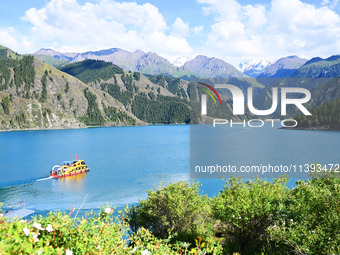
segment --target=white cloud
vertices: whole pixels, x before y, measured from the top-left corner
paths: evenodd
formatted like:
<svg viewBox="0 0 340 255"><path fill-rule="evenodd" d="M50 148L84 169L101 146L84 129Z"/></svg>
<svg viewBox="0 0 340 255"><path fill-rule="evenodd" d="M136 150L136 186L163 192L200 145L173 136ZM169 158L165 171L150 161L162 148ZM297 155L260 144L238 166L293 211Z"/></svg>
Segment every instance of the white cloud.
<svg viewBox="0 0 340 255"><path fill-rule="evenodd" d="M22 36L14 27L1 28L0 26L0 44L4 46L8 47L15 51L21 52L24 51L31 50L34 45L33 44L26 36Z"/></svg>
<svg viewBox="0 0 340 255"><path fill-rule="evenodd" d="M75 0L48 0L43 8L30 8L21 19L26 22L26 26L31 26L28 34L26 30L20 32L14 27L0 28L0 43L20 52L32 52L42 47L51 47L61 51L74 51L81 52L116 47L132 51L136 49L155 52L174 61L181 56L192 56L198 53L221 58L237 66L242 59L267 59L272 61L286 55L298 55L307 58L317 56L324 57L340 53L340 17L332 8L339 6L339 0L320 0L321 7L303 2L305 0L271 0L270 4L250 4L242 5L238 0L195 0L201 5L204 12L207 17L194 27L190 27L188 22L178 17L175 21L168 24L162 14L157 7L149 3L141 4L134 2L118 2L118 0L102 0L80 3ZM188 43L189 39L193 46Z"/></svg>
<svg viewBox="0 0 340 255"><path fill-rule="evenodd" d="M238 19L239 15L241 14L242 8L242 7L237 1L233 0L197 0L198 3L203 4L207 4L207 5L203 7L203 10L206 15L213 14L218 14L215 18L216 21L232 21Z"/></svg>
<svg viewBox="0 0 340 255"><path fill-rule="evenodd" d="M173 28L173 30L171 34L175 36L184 37L188 35L190 30L188 23L186 23L180 18L176 18L176 19L172 26Z"/></svg>
<svg viewBox="0 0 340 255"><path fill-rule="evenodd" d="M267 24L266 10L264 6L263 5L259 5L251 6L253 5L248 5L243 8L244 10L244 15L246 18L246 23L248 28L255 29L260 28Z"/></svg>
<svg viewBox="0 0 340 255"><path fill-rule="evenodd" d="M322 57L329 56L333 54L339 54L340 50L340 16L327 6L317 7L314 5L305 3L299 0L272 0L270 5L241 5L237 2L233 0L197 0L197 2L203 5L203 9L206 15L212 15L214 18L214 23L210 26L211 31L208 37L205 48L203 49L204 53L222 58L236 65L241 59L261 59L275 60L280 57L290 55L296 55L308 57L320 56Z"/></svg>
<svg viewBox="0 0 340 255"><path fill-rule="evenodd" d="M195 35L197 35L201 33L201 31L205 28L202 26L195 26L193 29L194 36Z"/></svg>
<svg viewBox="0 0 340 255"><path fill-rule="evenodd" d="M334 1L327 0L323 0L321 3L322 6L327 6L331 9L335 9L338 5L340 2L340 0L332 0Z"/></svg>
<svg viewBox="0 0 340 255"><path fill-rule="evenodd" d="M163 16L156 7L148 3L140 5L135 2L117 2L113 0L104 0L93 3L87 2L83 4L78 3L77 0L51 0L41 9L32 8L26 11L25 16L21 19L32 24L31 37L34 40L39 40L40 44L45 43L48 48L51 44L58 50L65 51L78 51L96 50L115 47L131 50L139 49L156 52L166 57L174 54L178 56L190 53L193 51L185 38L188 34L190 26L178 17L172 27L168 27Z"/></svg>
<svg viewBox="0 0 340 255"><path fill-rule="evenodd" d="M339 0L332 0L334 1L330 4L330 8L334 9L334 8L338 6L339 2Z"/></svg>

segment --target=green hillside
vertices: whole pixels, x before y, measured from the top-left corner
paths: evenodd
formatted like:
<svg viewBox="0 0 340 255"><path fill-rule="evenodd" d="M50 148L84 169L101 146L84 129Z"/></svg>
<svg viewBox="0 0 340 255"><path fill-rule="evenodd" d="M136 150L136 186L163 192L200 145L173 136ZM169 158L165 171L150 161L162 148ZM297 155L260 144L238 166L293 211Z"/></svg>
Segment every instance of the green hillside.
<svg viewBox="0 0 340 255"><path fill-rule="evenodd" d="M161 75L155 76L147 76L142 75L138 72L127 72L112 63L95 60L83 60L85 61L73 63L61 68L61 70L66 72L74 76L93 87L97 88L108 94L124 105L125 109L129 110L133 115L147 123L162 123L166 124L173 123L189 123L190 119L190 110L185 87L188 84L182 80Z"/></svg>
<svg viewBox="0 0 340 255"><path fill-rule="evenodd" d="M56 67L60 67L65 65L70 62L67 60L58 59L53 57L53 56L41 54L33 54L34 57L48 64Z"/></svg>
<svg viewBox="0 0 340 255"><path fill-rule="evenodd" d="M108 94L104 95L102 91L95 88L91 88L87 85L74 77L67 74L51 66L36 59L32 56L20 56L8 49L2 48L2 52L8 52L0 60L0 130L34 129L69 128L78 128L95 125L139 125L144 123L131 113L125 109L123 105ZM13 60L13 54L18 57Z"/></svg>
<svg viewBox="0 0 340 255"><path fill-rule="evenodd" d="M302 66L298 69L294 75L294 77L299 78L329 78L340 77L340 55L336 55L330 57L326 59L318 58L314 58L308 61Z"/></svg>
<svg viewBox="0 0 340 255"><path fill-rule="evenodd" d="M17 53L16 53L13 51L1 45L0 46L0 59L12 59L17 60L22 58L22 56Z"/></svg>
<svg viewBox="0 0 340 255"><path fill-rule="evenodd" d="M211 123L211 118L223 118L236 120L254 118L247 109L244 116L233 116L232 111L232 96L229 90L218 89L224 106L214 104L212 100L208 99L208 116L201 116L199 99L202 93L199 84L181 79L162 75L144 75L139 72L126 71L110 62L106 62L99 60L86 60L61 66L59 70L47 63L39 60L32 56L22 56L0 45L0 130L54 128L75 128L93 126L129 125L188 123ZM237 85L247 96L247 88L252 85L253 89L255 107L259 109L268 109L271 105L271 86L280 87L289 86L306 88L310 90L313 98L306 105L307 109L315 108L316 114L320 111L337 111L337 104L329 103L340 98L340 79L291 78L273 79L264 86L262 80L242 78L211 78L204 81L209 84L218 84L225 83ZM340 56L334 56L325 60L317 59L308 61L303 68L316 65L333 72L330 68L336 66ZM315 123L308 120L308 126L322 124L322 128L338 128L333 124L337 121L329 118L323 119L318 117ZM296 107L288 107L288 116L294 116L300 113ZM279 117L279 108L272 116Z"/></svg>
<svg viewBox="0 0 340 255"><path fill-rule="evenodd" d="M101 80L107 80L112 77L116 74L123 74L123 69L117 66L107 62L94 60L84 60L84 61L66 65L66 66L60 68L60 70L69 74L73 76L86 83L93 82Z"/></svg>
<svg viewBox="0 0 340 255"><path fill-rule="evenodd" d="M296 116L295 119L298 123L298 128L307 129L323 129L340 130L340 99L329 102L321 106L316 107L311 110L312 116L308 116L302 115Z"/></svg>

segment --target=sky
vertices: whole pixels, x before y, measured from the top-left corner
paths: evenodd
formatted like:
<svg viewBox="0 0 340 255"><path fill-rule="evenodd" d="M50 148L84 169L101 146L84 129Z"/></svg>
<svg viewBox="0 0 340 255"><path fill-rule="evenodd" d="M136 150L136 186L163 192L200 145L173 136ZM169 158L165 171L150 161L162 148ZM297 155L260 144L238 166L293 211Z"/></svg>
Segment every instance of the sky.
<svg viewBox="0 0 340 255"><path fill-rule="evenodd" d="M121 48L129 51L142 50L146 52L151 51L169 59L171 62L190 59L200 54L220 58L236 66L242 61L276 60L281 57L296 55L310 59L317 56L325 58L340 53L340 0L197 0L24 0L12 0L0 2L0 44L20 53L32 53L41 48L50 48L63 52L82 52L113 48Z"/></svg>

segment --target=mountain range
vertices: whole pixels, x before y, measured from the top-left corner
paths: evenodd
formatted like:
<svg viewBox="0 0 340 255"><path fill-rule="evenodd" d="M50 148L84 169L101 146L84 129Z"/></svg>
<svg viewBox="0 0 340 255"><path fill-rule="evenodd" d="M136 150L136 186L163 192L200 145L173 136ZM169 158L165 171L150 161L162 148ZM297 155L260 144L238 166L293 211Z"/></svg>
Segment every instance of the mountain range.
<svg viewBox="0 0 340 255"><path fill-rule="evenodd" d="M312 59L308 61L302 66L294 73L293 77L298 78L331 78L340 77L340 55L335 55L328 58L324 59L317 57Z"/></svg>
<svg viewBox="0 0 340 255"><path fill-rule="evenodd" d="M243 78L250 77L259 78L310 77L338 77L340 72L339 69L340 57L337 55L324 59L317 57L310 60L296 56L290 56L281 58L273 63L265 60L259 61L242 61L238 69L225 61L218 58L199 55L189 61L186 57L177 59L174 64L155 53L138 50L131 52L117 48L105 49L107 50L91 51L83 53L73 53L75 52L63 53L50 49L41 49L32 54L37 58L47 63L57 67L63 66L69 63L79 62L87 59L102 60L106 62L110 62L128 71L137 71L149 75L158 75L160 74L188 80L192 78Z"/></svg>
<svg viewBox="0 0 340 255"><path fill-rule="evenodd" d="M33 55L21 55L0 45L0 130L55 128L73 128L90 126L143 125L150 123L185 123L206 121L200 114L200 106L196 103L202 93L194 77L208 84L228 83L237 86L246 94L247 88L253 86L254 102L257 109L268 109L271 105L271 87L301 87L309 89L313 97L306 105L308 109L324 105L340 98L340 85L339 80L340 68L340 56L336 55L325 59L315 58L308 60L293 56L280 59L272 64L267 62L257 63L244 63L242 67L244 72L252 69L263 70L256 78L249 77L221 59L208 57L200 55L186 62L181 67L176 67L167 60L151 52L145 53L141 51L129 52L119 49L82 53L62 53L48 49L42 50ZM213 104L212 100L208 100L209 116L239 120L239 116L232 115L232 103L230 91L217 89L223 102L223 108ZM136 68L126 69L112 63L111 59L115 59L116 63L125 63L125 67L129 66ZM287 111L291 117L298 113L296 108L295 111ZM257 117L246 112L245 118ZM101 60L93 59L100 56Z"/></svg>
<svg viewBox="0 0 340 255"><path fill-rule="evenodd" d="M261 74L264 70L272 64L270 61L263 60L259 61L255 60L243 60L239 65L239 67L240 71L247 75L251 77L256 77Z"/></svg>
<svg viewBox="0 0 340 255"><path fill-rule="evenodd" d="M230 64L218 58L210 58L205 56L199 55L193 59L186 62L181 66L178 67L171 63L165 58L162 57L155 53L149 52L146 53L140 50L132 52L116 48L97 51L91 51L83 53L63 53L49 49L43 49L39 50L33 54L35 57L45 62L57 66L61 66L70 63L82 61L87 59L100 60L112 63L126 70L137 71L145 74L154 75L162 74L163 75L169 75L175 77L188 78L192 77L201 78L226 78L235 77L242 78L246 77L245 75Z"/></svg>
<svg viewBox="0 0 340 255"><path fill-rule="evenodd" d="M260 78L278 78L289 77L293 75L296 71L298 69L307 62L307 59L300 58L296 56L291 56L287 57L281 58L274 63L270 65L261 72L257 77Z"/></svg>

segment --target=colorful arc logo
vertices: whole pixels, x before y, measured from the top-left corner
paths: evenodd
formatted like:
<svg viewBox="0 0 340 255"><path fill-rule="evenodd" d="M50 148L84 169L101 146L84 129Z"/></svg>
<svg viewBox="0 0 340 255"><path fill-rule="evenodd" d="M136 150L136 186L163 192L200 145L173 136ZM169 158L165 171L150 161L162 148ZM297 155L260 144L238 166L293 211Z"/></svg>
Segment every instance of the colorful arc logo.
<svg viewBox="0 0 340 255"><path fill-rule="evenodd" d="M222 107L222 102L220 97L216 90L211 86L207 84L201 82L197 82L200 84L210 89L217 97ZM213 100L215 104L216 105L217 105L216 101L214 97L211 92L206 89L202 88L200 89L204 91L213 99Z"/></svg>

